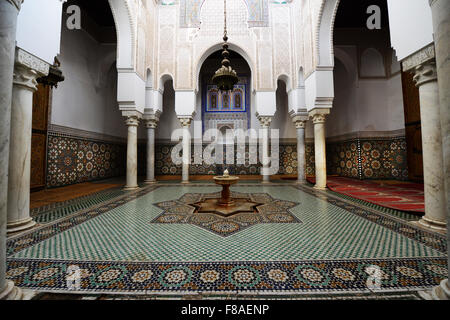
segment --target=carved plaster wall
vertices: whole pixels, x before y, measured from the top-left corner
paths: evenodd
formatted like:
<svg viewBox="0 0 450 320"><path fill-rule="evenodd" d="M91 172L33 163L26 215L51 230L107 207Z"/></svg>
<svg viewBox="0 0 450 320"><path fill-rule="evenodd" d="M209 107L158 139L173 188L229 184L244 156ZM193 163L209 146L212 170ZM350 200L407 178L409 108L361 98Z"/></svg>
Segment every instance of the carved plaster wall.
<svg viewBox="0 0 450 320"><path fill-rule="evenodd" d="M297 15L293 8L298 6L295 2L285 1L255 0L227 0L228 20L228 33L230 45L230 49L237 51L247 60L252 70L252 90L272 91L276 90L276 80L279 75L283 74L293 79L299 68L297 64L298 56L296 51L299 46L295 44L295 38L298 33L293 26ZM203 61L212 53L221 49L223 30L223 0L208 0L202 1L182 0L176 1L167 0L158 2L157 9L157 54L154 58L155 79L154 83L160 85L158 79L167 74L173 78L175 90L198 90L198 75Z"/></svg>

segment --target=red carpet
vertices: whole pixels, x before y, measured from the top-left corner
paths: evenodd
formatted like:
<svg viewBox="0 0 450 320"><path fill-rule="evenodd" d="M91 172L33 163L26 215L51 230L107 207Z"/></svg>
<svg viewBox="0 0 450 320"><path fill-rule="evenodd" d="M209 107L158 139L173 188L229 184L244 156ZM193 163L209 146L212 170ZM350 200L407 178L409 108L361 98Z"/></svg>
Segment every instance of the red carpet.
<svg viewBox="0 0 450 320"><path fill-rule="evenodd" d="M342 177L328 177L327 185L329 189L335 192L372 203L385 207L398 210L410 212L421 213L425 213L424 200L424 188L423 184L413 183L395 183L383 184L379 182L365 180L365 181ZM315 183L315 177L308 177L308 182Z"/></svg>

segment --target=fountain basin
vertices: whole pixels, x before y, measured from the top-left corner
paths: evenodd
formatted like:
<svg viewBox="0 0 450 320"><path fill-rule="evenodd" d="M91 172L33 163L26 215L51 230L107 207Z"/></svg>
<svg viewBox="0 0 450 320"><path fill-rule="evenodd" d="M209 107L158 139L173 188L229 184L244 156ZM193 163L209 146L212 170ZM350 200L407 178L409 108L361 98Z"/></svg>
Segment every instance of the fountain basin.
<svg viewBox="0 0 450 320"><path fill-rule="evenodd" d="M237 183L239 181L239 177L233 176L226 175L222 176L218 176L214 177L214 179L215 183L222 186L221 200L220 198L217 202L218 206L230 207L235 205L235 201L232 199L230 190L230 186Z"/></svg>

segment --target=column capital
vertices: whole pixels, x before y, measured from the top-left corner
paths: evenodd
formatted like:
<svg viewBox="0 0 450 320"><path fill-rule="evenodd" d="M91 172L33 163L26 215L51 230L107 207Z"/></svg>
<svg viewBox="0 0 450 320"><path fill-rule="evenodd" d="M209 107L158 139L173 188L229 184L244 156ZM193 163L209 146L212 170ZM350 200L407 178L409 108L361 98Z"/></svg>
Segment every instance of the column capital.
<svg viewBox="0 0 450 320"><path fill-rule="evenodd" d="M419 87L424 84L430 82L437 81L438 77L437 76L437 71L436 62L433 60L424 63L416 67L415 70L413 79L417 87Z"/></svg>
<svg viewBox="0 0 450 320"><path fill-rule="evenodd" d="M143 118L146 128L151 129L156 129L156 128L158 124L161 112L159 111L153 112L153 110L146 110L144 114Z"/></svg>
<svg viewBox="0 0 450 320"><path fill-rule="evenodd" d="M50 65L44 61L29 53L17 47L15 53L15 63L13 77L13 85L20 86L26 89L33 91L37 91L37 78L47 76L49 72Z"/></svg>
<svg viewBox="0 0 450 320"><path fill-rule="evenodd" d="M312 117L313 121L313 124L318 124L325 123L326 121L326 115L324 114L316 114Z"/></svg>
<svg viewBox="0 0 450 320"><path fill-rule="evenodd" d="M308 116L306 116L296 115L292 117L292 120L297 130L298 129L304 129L306 125L306 123L309 118Z"/></svg>
<svg viewBox="0 0 450 320"><path fill-rule="evenodd" d="M146 119L145 122L145 127L148 129L156 129L158 125L158 119Z"/></svg>
<svg viewBox="0 0 450 320"><path fill-rule="evenodd" d="M316 108L318 109L314 109L309 112L309 115L312 119L314 124L326 123L326 116L330 113L330 109L328 108Z"/></svg>
<svg viewBox="0 0 450 320"><path fill-rule="evenodd" d="M191 117L178 117L179 120L183 128L184 127L189 127L191 123L193 118Z"/></svg>
<svg viewBox="0 0 450 320"><path fill-rule="evenodd" d="M23 3L23 0L5 0L17 8L17 10L19 10L20 11L22 3Z"/></svg>
<svg viewBox="0 0 450 320"><path fill-rule="evenodd" d="M273 117L274 116L263 116L257 115L258 121L259 119L260 124L263 128L267 128L270 127Z"/></svg>
<svg viewBox="0 0 450 320"><path fill-rule="evenodd" d="M130 116L126 118L125 122L127 126L133 126L137 127L139 125L139 121L138 117L134 116Z"/></svg>
<svg viewBox="0 0 450 320"><path fill-rule="evenodd" d="M433 43L424 48L409 56L402 61L403 70L408 71L414 74L414 80L417 87L429 82L437 81L437 75L435 55L435 47Z"/></svg>
<svg viewBox="0 0 450 320"><path fill-rule="evenodd" d="M14 69L13 78L13 84L20 87L24 88L28 90L35 91L37 90L37 79L39 76L35 71L28 68L20 65L16 65Z"/></svg>

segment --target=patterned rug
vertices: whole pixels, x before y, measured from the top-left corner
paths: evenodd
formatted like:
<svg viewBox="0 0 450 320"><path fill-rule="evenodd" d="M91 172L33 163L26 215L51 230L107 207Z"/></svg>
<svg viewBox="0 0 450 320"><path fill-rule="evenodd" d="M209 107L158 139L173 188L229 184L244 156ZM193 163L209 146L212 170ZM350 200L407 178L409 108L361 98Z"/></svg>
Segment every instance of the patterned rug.
<svg viewBox="0 0 450 320"><path fill-rule="evenodd" d="M385 207L393 209L421 214L425 213L424 196L424 188L423 184L414 183L384 184L372 181L364 181L342 177L327 177L327 185L329 189L335 192ZM315 184L315 177L307 177L308 181Z"/></svg>

